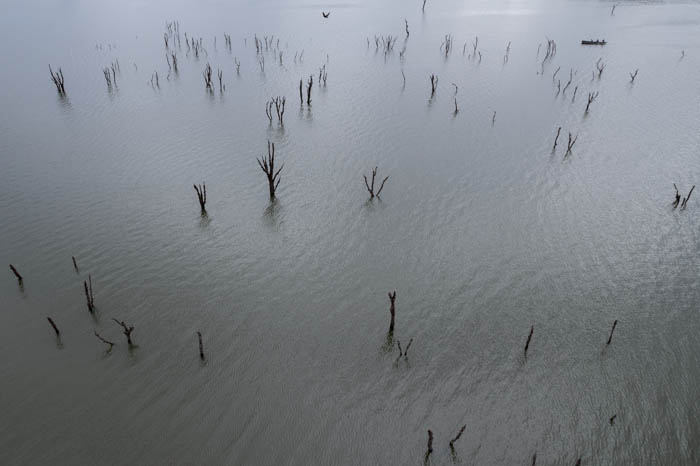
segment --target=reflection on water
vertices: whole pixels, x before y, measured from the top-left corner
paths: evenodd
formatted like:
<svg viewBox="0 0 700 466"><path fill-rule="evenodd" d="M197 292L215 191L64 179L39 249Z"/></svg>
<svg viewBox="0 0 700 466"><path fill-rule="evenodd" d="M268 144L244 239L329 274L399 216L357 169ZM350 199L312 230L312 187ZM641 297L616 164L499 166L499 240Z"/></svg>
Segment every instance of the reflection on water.
<svg viewBox="0 0 700 466"><path fill-rule="evenodd" d="M698 355L700 246L697 196L683 209L673 207L676 183L683 198L699 180L697 75L700 70L700 7L691 3L626 3L582 2L427 2L425 9L395 0L380 5L363 1L322 6L275 0L263 4L123 2L116 9L97 2L27 4L12 0L0 20L0 36L7 52L0 56L0 263L15 264L25 278L19 286L10 271L0 282L0 374L2 381L0 440L4 464L419 464L425 460L428 428L435 436L428 464L531 464L534 453L538 464L698 464ZM274 142L285 173L274 202L255 159L265 154L265 141ZM173 17L179 21L181 38L202 39L205 51L197 58L184 42L168 45L178 60L178 73L170 73L162 34ZM276 95L288 98L283 126L269 123L264 104ZM362 179L377 165L378 181L389 176L380 198L371 199ZM64 70L67 96L56 95L46 63ZM206 90L202 73L207 65L222 72L222 84ZM87 312L82 280L93 278L96 314ZM203 216L191 188L204 181L210 190ZM299 81L314 76L311 104L299 102ZM107 87L102 70L119 60L118 87ZM395 329L389 332L388 291L397 290ZM135 326L132 348L112 317ZM393 51L377 49L374 36L396 36ZM607 46L581 46L580 40L605 37ZM556 41L557 53L543 62L549 38ZM200 360L196 332L204 335L205 362ZM441 45L450 33L455 43L447 57ZM62 334L57 340L45 317L54 319ZM440 77L433 96L429 75ZM450 441L466 423L462 436L450 447ZM586 113L588 94L599 93ZM115 343L112 350L93 333ZM569 133L577 140L568 154Z"/></svg>

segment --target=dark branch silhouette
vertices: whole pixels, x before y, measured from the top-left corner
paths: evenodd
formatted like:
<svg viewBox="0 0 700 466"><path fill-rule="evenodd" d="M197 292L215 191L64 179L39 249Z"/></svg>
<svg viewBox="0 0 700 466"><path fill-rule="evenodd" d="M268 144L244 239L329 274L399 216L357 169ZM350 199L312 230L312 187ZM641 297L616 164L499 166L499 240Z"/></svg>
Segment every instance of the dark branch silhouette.
<svg viewBox="0 0 700 466"><path fill-rule="evenodd" d="M275 145L268 140L268 156L261 159L256 159L260 167L267 177L269 186L269 194L271 199L275 198L276 190L281 180L281 176L279 175L284 165L280 166L280 168L275 171Z"/></svg>
<svg viewBox="0 0 700 466"><path fill-rule="evenodd" d="M375 195L374 191L376 174L377 174L377 166L372 171L372 178L371 185L368 181L366 175L363 175L366 187L370 194L370 198L379 197L382 190L386 181L388 180L389 176L385 177L381 184L379 189Z"/></svg>

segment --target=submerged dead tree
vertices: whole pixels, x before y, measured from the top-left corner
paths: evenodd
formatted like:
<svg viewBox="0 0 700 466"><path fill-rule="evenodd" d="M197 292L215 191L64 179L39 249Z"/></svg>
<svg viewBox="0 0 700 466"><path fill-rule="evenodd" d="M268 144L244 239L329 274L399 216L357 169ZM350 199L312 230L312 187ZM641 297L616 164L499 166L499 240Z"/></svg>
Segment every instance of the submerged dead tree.
<svg viewBox="0 0 700 466"><path fill-rule="evenodd" d="M112 318L116 323L122 327L124 335L126 336L127 340L129 346L133 346L133 344L131 338L131 333L133 332L134 328L133 326L128 326L124 321L120 321L115 318Z"/></svg>
<svg viewBox="0 0 700 466"><path fill-rule="evenodd" d="M688 200L689 200L692 193L695 187L695 185L693 185L693 186L686 197L683 200L681 204L681 209L685 209L687 205Z"/></svg>
<svg viewBox="0 0 700 466"><path fill-rule="evenodd" d="M51 317L47 317L47 319L50 324L53 328L57 337L60 337L60 332L58 328L55 323Z"/></svg>
<svg viewBox="0 0 700 466"><path fill-rule="evenodd" d="M200 332L198 330L197 332L199 344L199 355L201 360L204 361L205 357L204 355L203 348L202 336Z"/></svg>
<svg viewBox="0 0 700 466"><path fill-rule="evenodd" d="M603 63L601 63L602 58L601 60L600 58L596 63L596 67L598 71L598 78L600 79L604 70L606 65Z"/></svg>
<svg viewBox="0 0 700 466"><path fill-rule="evenodd" d="M431 97L434 96L438 83L438 76L434 74L431 74L430 78L431 86Z"/></svg>
<svg viewBox="0 0 700 466"><path fill-rule="evenodd" d="M560 126L557 131L554 143L553 145L552 152L555 152L557 146L558 140L562 127Z"/></svg>
<svg viewBox="0 0 700 466"><path fill-rule="evenodd" d="M390 300L390 312L391 318L390 323L389 332L393 332L395 324L395 307L396 291L394 291L393 294L389 291L388 296Z"/></svg>
<svg viewBox="0 0 700 466"><path fill-rule="evenodd" d="M571 133L569 133L569 135L567 145L567 150L565 154L565 156L569 154L571 154L572 149L577 140L578 135L574 136L573 138Z"/></svg>
<svg viewBox="0 0 700 466"><path fill-rule="evenodd" d="M678 207L681 199L677 186L673 183L675 190L675 199L672 205L673 205L674 209Z"/></svg>
<svg viewBox="0 0 700 466"><path fill-rule="evenodd" d="M589 92L588 95L588 99L585 111L585 113L586 115L589 111L590 106L593 101L598 97L598 92L593 93Z"/></svg>
<svg viewBox="0 0 700 466"><path fill-rule="evenodd" d="M389 176L385 177L380 186L378 190L375 195L374 189L375 185L375 180L377 172L378 167L375 167L372 171L372 179L371 184L369 184L366 175L363 175L366 187L370 194L370 198L379 197L382 190L386 181L388 180Z"/></svg>
<svg viewBox="0 0 700 466"><path fill-rule="evenodd" d="M196 192L201 209L202 213L206 213L205 205L207 201L207 198L206 187L205 183L200 184L199 186L195 184L193 186Z"/></svg>
<svg viewBox="0 0 700 466"><path fill-rule="evenodd" d="M22 276L12 264L9 264L9 267L17 279L20 285L21 285L23 281L23 277Z"/></svg>
<svg viewBox="0 0 700 466"><path fill-rule="evenodd" d="M210 90L211 91L213 90L212 83L212 69L209 63L207 63L203 72L204 82L205 80L206 89Z"/></svg>
<svg viewBox="0 0 700 466"><path fill-rule="evenodd" d="M613 335L614 332L618 322L618 320L615 320L612 326L606 345L608 345L611 343Z"/></svg>
<svg viewBox="0 0 700 466"><path fill-rule="evenodd" d="M52 80L56 87L58 92L62 96L66 95L65 88L64 84L65 80L60 66L58 72L53 72L50 63L49 67Z"/></svg>
<svg viewBox="0 0 700 466"><path fill-rule="evenodd" d="M634 81L638 73L639 69L637 69L633 72L635 73L630 73L631 80L630 83L634 83Z"/></svg>
<svg viewBox="0 0 700 466"><path fill-rule="evenodd" d="M107 352L111 351L113 346L116 344L102 337L99 333L95 331L94 333L97 338L104 343L109 345Z"/></svg>
<svg viewBox="0 0 700 466"><path fill-rule="evenodd" d="M94 313L94 298L92 288L91 279L91 275L88 276L88 281L84 281L84 288L87 304L88 309L90 313Z"/></svg>
<svg viewBox="0 0 700 466"><path fill-rule="evenodd" d="M276 113L280 126L284 126L283 117L285 109L286 101L286 97L278 97L273 98L266 103L266 114L269 120L270 124L272 124L273 117L274 115L273 110L273 106Z"/></svg>
<svg viewBox="0 0 700 466"><path fill-rule="evenodd" d="M524 353L525 357L527 356L527 352L533 335L534 330L534 326L531 326L531 327L526 343L524 350Z"/></svg>
<svg viewBox="0 0 700 466"><path fill-rule="evenodd" d="M313 75L311 75L307 83L307 105L311 105L311 92L313 84Z"/></svg>
<svg viewBox="0 0 700 466"><path fill-rule="evenodd" d="M450 441L449 445L451 450L454 450L454 444L462 435L466 428L466 425L467 424L463 425L456 436Z"/></svg>
<svg viewBox="0 0 700 466"><path fill-rule="evenodd" d="M281 180L281 176L279 175L284 166L284 163L275 172L275 145L268 140L268 156L256 159L260 167L267 177L269 186L269 194L271 199L275 198L276 190Z"/></svg>
<svg viewBox="0 0 700 466"><path fill-rule="evenodd" d="M430 455L433 451L433 434L432 430L428 430L428 439L427 450L425 456L426 461Z"/></svg>

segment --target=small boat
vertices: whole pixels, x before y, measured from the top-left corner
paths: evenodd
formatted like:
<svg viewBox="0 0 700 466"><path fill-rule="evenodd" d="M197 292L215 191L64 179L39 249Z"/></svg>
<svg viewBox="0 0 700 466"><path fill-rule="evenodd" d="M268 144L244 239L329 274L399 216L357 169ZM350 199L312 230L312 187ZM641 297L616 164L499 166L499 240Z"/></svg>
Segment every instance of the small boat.
<svg viewBox="0 0 700 466"><path fill-rule="evenodd" d="M581 43L581 45L599 45L603 46L606 45L607 42L604 40L582 40Z"/></svg>

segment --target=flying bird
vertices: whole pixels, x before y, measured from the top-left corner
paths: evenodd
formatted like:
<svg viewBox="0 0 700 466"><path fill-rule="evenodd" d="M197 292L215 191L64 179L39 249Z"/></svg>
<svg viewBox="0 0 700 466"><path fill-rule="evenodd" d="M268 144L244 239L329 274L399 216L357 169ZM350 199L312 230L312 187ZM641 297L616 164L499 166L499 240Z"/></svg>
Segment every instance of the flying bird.
<svg viewBox="0 0 700 466"><path fill-rule="evenodd" d="M330 14L330 11L328 12L327 13L322 11L322 15L324 18L328 18Z"/></svg>

